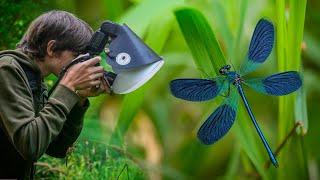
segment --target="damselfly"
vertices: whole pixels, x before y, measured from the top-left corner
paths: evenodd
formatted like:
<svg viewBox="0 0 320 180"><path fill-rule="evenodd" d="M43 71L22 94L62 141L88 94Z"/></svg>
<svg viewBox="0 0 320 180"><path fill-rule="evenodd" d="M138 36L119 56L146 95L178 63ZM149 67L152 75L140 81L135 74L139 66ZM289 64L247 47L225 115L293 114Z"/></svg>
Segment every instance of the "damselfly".
<svg viewBox="0 0 320 180"><path fill-rule="evenodd" d="M245 75L257 69L268 57L272 50L274 42L274 27L272 23L262 18L255 27L247 55L244 62L241 66L239 71L230 71L231 67L230 65L226 65L221 68L217 77L205 79L176 79L170 82L170 86L171 92L175 97L190 101L206 101L212 99L216 96L226 94L226 97L222 103L207 119L202 125L198 131L197 135L201 142L208 145L214 143L225 135L229 130L233 124L235 119L237 110L239 97L241 98L250 117L266 149L271 161L276 168L278 163L259 126L253 114L243 90L242 84L246 85L261 93L278 96L286 95L295 91L302 85L302 81L298 72L294 71L289 71L276 74L263 78L247 79L246 80Z"/></svg>

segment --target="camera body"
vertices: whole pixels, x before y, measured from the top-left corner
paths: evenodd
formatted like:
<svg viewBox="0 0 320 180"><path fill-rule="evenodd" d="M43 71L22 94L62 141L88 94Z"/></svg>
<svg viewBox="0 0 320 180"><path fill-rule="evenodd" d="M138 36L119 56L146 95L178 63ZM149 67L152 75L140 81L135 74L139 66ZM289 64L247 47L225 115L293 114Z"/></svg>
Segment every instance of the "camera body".
<svg viewBox="0 0 320 180"><path fill-rule="evenodd" d="M106 21L102 24L101 28L96 31L93 35L91 39L89 44L87 45L86 50L87 54L81 55L76 58L61 71L59 76L62 77L67 70L69 68L73 65L90 59L100 54L104 51L107 44L110 43L111 37L116 35L108 32L107 29L112 29L112 28L117 25L115 24L110 21ZM109 86L110 89L116 77L116 74L112 72L105 71L104 74L104 78L107 83Z"/></svg>
<svg viewBox="0 0 320 180"><path fill-rule="evenodd" d="M63 77L64 73L73 65L87 60L104 52L106 53L106 61L112 68L113 72L109 72L105 71L104 75L104 79L109 86L109 89L117 94L125 94L134 91L148 81L162 66L164 62L160 56L159 56L150 48L126 25L120 25L106 20L93 35L86 49L86 53L77 57L61 71L59 77Z"/></svg>

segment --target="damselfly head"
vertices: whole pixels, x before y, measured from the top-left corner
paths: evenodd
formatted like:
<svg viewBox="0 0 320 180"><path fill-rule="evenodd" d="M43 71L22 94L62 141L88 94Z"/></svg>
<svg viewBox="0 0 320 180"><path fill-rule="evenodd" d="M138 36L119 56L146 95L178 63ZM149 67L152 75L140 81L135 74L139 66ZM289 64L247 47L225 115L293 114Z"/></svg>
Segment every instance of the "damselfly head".
<svg viewBox="0 0 320 180"><path fill-rule="evenodd" d="M228 73L231 68L231 66L230 65L226 65L224 66L221 68L220 67L219 73L222 75L226 75L227 71Z"/></svg>

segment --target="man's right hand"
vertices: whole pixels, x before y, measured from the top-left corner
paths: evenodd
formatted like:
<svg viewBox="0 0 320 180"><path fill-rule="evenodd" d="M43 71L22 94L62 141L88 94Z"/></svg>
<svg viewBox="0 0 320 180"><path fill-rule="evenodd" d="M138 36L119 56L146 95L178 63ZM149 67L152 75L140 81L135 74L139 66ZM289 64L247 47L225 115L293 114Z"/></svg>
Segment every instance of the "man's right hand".
<svg viewBox="0 0 320 180"><path fill-rule="evenodd" d="M93 87L100 84L101 82L101 77L103 77L104 70L102 66L94 66L101 61L101 57L97 56L93 58L88 60L74 65L70 67L64 75L60 82L60 84L61 84L69 88L73 91L77 90L81 90Z"/></svg>

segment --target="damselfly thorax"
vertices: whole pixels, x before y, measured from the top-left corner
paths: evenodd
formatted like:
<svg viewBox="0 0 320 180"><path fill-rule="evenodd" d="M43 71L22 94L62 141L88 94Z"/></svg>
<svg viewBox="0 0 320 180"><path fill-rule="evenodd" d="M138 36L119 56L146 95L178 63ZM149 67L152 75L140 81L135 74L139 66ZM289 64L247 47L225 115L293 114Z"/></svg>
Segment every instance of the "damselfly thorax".
<svg viewBox="0 0 320 180"><path fill-rule="evenodd" d="M243 81L244 80L240 78L242 77L235 71L230 71L231 66L230 65L226 65L221 68L220 67L219 73L224 76L226 76L228 81L234 85L237 85L242 83Z"/></svg>

